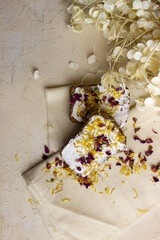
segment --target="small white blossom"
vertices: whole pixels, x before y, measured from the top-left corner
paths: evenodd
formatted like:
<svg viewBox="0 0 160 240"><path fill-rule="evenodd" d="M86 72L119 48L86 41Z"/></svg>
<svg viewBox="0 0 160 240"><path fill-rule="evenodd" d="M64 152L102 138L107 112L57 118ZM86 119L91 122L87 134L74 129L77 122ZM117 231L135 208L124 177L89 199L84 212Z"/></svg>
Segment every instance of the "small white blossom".
<svg viewBox="0 0 160 240"><path fill-rule="evenodd" d="M97 61L96 56L94 55L90 55L88 58L88 64L95 64Z"/></svg>
<svg viewBox="0 0 160 240"><path fill-rule="evenodd" d="M33 72L33 76L36 81L39 77L39 71L37 69Z"/></svg>
<svg viewBox="0 0 160 240"><path fill-rule="evenodd" d="M72 70L77 71L79 68L79 64L75 62L71 62L70 61L69 66Z"/></svg>

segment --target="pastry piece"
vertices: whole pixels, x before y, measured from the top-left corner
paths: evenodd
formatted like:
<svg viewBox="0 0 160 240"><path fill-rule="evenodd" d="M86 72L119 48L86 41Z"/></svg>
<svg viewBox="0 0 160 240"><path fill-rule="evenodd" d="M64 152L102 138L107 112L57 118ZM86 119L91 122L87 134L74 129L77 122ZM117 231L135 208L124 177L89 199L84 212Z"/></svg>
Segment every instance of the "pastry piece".
<svg viewBox="0 0 160 240"><path fill-rule="evenodd" d="M124 150L126 142L126 138L121 130L112 117L109 116L105 113L96 109L90 116L88 120L84 125L79 133L73 138L69 142L62 150L61 153L63 159L69 166L73 170L78 174L84 177L88 175L93 169L98 167L98 164L101 164L110 157L114 155L118 152Z"/></svg>
<svg viewBox="0 0 160 240"><path fill-rule="evenodd" d="M112 87L108 89L106 89L101 85L96 85L76 86L72 86L70 90L70 117L71 121L76 122L85 122L88 114L89 113L95 109L99 108L114 118L118 125L122 128L124 125L128 117L129 105L130 100L129 95L129 91L126 87L121 84L116 88Z"/></svg>

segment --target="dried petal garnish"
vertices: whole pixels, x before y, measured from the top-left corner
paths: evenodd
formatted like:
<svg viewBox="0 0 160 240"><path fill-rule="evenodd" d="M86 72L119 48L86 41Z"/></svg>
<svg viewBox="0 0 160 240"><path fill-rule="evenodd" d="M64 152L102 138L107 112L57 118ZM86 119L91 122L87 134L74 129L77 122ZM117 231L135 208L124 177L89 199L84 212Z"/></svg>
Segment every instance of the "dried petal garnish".
<svg viewBox="0 0 160 240"><path fill-rule="evenodd" d="M118 162L117 161L116 166L121 166L121 164L122 163Z"/></svg>
<svg viewBox="0 0 160 240"><path fill-rule="evenodd" d="M154 183L155 182L159 182L159 179L158 178L153 176Z"/></svg>
<svg viewBox="0 0 160 240"><path fill-rule="evenodd" d="M119 104L119 101L115 100L114 97L112 97L108 99L108 102L113 106L115 106Z"/></svg>
<svg viewBox="0 0 160 240"><path fill-rule="evenodd" d="M80 171L81 171L81 167L77 167L77 170Z"/></svg>
<svg viewBox="0 0 160 240"><path fill-rule="evenodd" d="M46 154L49 154L50 150L49 150L48 146L45 145L44 148Z"/></svg>
<svg viewBox="0 0 160 240"><path fill-rule="evenodd" d="M153 128L152 131L156 134L158 134L158 132L156 132Z"/></svg>
<svg viewBox="0 0 160 240"><path fill-rule="evenodd" d="M46 164L46 168L49 169L51 168L51 164L47 162Z"/></svg>
<svg viewBox="0 0 160 240"><path fill-rule="evenodd" d="M106 154L110 156L111 154L111 152L110 151L106 151Z"/></svg>
<svg viewBox="0 0 160 240"><path fill-rule="evenodd" d="M149 138L145 140L147 144L148 143L153 143L153 140L150 138Z"/></svg>
<svg viewBox="0 0 160 240"><path fill-rule="evenodd" d="M104 96L102 99L103 102L105 102L107 98L107 96Z"/></svg>
<svg viewBox="0 0 160 240"><path fill-rule="evenodd" d="M134 117L132 118L135 123L137 122L137 118Z"/></svg>
<svg viewBox="0 0 160 240"><path fill-rule="evenodd" d="M45 154L42 155L42 160L46 160L50 157Z"/></svg>
<svg viewBox="0 0 160 240"><path fill-rule="evenodd" d="M151 169L155 174L158 170L158 166L154 166L154 164L151 168Z"/></svg>
<svg viewBox="0 0 160 240"><path fill-rule="evenodd" d="M62 166L63 161L61 160L57 157L56 156L55 162L56 160L55 166L59 166L57 165Z"/></svg>
<svg viewBox="0 0 160 240"><path fill-rule="evenodd" d="M138 127L134 129L135 133L136 133L142 128Z"/></svg>
<svg viewBox="0 0 160 240"><path fill-rule="evenodd" d="M136 134L133 138L134 140L138 140L142 143L144 144L145 143L152 143L154 141L150 138L148 138L144 140L141 140Z"/></svg>
<svg viewBox="0 0 160 240"><path fill-rule="evenodd" d="M154 152L151 150L147 150L146 152L145 150L145 155L148 156L149 156Z"/></svg>
<svg viewBox="0 0 160 240"><path fill-rule="evenodd" d="M106 125L102 124L97 125L100 127L104 127Z"/></svg>
<svg viewBox="0 0 160 240"><path fill-rule="evenodd" d="M71 104L75 104L76 101L81 101L82 95L82 94L75 93L71 98L70 101Z"/></svg>
<svg viewBox="0 0 160 240"><path fill-rule="evenodd" d="M88 159L93 160L94 160L94 157L92 153L88 153Z"/></svg>

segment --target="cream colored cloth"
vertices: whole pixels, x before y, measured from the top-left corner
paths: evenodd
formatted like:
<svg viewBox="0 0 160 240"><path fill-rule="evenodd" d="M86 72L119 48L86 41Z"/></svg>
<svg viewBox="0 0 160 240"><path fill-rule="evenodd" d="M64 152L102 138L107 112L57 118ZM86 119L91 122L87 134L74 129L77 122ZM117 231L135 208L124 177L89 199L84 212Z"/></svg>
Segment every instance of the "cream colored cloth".
<svg viewBox="0 0 160 240"><path fill-rule="evenodd" d="M128 122L123 130L128 139L127 146L137 153L146 151L149 144L142 144L137 141L133 140L134 133L132 117L138 118L136 125L142 129L137 134L142 140L150 136L153 140L153 154L149 156L147 161L148 169L139 173L135 173L127 177L119 173L121 168L115 165L115 160L109 160L112 166L111 170L107 170L108 176L96 185L96 193L90 186L89 190L70 178L63 179L63 191L53 195L51 189L56 188L57 182L49 183L45 181L53 178L53 167L49 173L43 170L47 162L52 163L59 154L54 155L31 170L24 175L29 188L36 198L40 203L40 207L52 232L56 234L52 239L75 240L105 240L113 238L119 234L129 225L143 215L144 216L149 212L159 203L160 195L160 184L151 181L153 175L150 169L151 164L159 162L160 148L158 142L159 138L160 120L159 114L151 111L139 112L134 108L130 111ZM48 114L48 127L50 148L54 151L59 150L70 137L74 135L76 129L79 125L71 123L68 117L69 109L69 87L60 87L62 88L47 89L46 94ZM105 193L101 194L105 187L110 187L110 192L109 196ZM71 201L61 201L65 198ZM155 134L152 129L159 133Z"/></svg>

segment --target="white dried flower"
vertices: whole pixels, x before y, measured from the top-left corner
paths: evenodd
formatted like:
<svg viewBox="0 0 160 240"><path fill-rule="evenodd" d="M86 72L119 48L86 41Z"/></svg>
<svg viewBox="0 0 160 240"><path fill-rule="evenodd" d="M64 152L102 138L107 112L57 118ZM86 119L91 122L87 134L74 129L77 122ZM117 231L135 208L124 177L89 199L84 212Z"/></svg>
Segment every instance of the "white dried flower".
<svg viewBox="0 0 160 240"><path fill-rule="evenodd" d="M97 60L95 55L90 55L88 58L88 64L93 64L97 63Z"/></svg>
<svg viewBox="0 0 160 240"><path fill-rule="evenodd" d="M112 71L110 71L106 73L101 77L101 83L106 89L110 87L110 86L114 86L114 87L118 86L121 81L122 83L122 78L118 72Z"/></svg>
<svg viewBox="0 0 160 240"><path fill-rule="evenodd" d="M79 64L75 62L71 62L70 61L69 66L72 70L77 71L79 68Z"/></svg>
<svg viewBox="0 0 160 240"><path fill-rule="evenodd" d="M36 81L39 77L39 71L37 69L33 72L33 76Z"/></svg>
<svg viewBox="0 0 160 240"><path fill-rule="evenodd" d="M155 107L156 103L155 99L151 97L149 97L144 100L144 105L147 107Z"/></svg>

